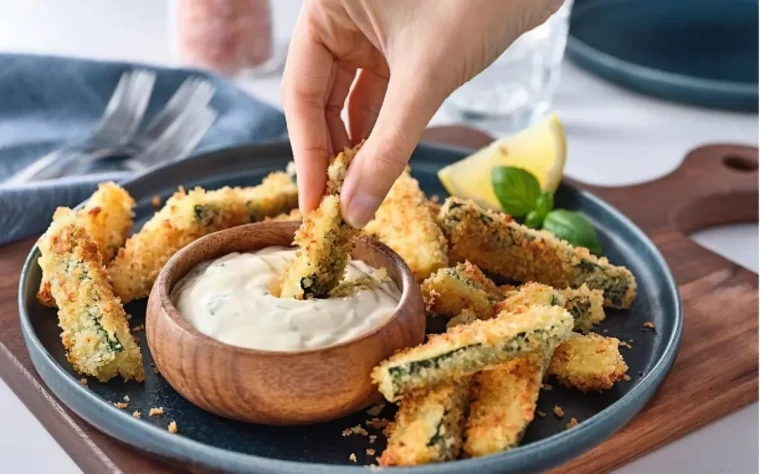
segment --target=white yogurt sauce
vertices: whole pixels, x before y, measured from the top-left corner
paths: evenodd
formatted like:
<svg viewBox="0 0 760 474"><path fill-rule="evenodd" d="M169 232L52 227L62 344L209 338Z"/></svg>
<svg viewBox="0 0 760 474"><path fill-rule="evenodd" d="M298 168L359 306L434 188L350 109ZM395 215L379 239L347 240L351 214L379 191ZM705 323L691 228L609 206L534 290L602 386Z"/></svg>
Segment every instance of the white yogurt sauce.
<svg viewBox="0 0 760 474"><path fill-rule="evenodd" d="M300 300L280 298L271 295L269 288L282 274L285 264L295 255L295 250L283 247L270 247L255 252L230 254L215 260L198 265L177 283L171 292L171 298L181 315L202 333L230 345L260 350L291 351L324 347L355 339L382 325L393 313L401 296L398 287L388 279L380 280L376 270L361 261L351 259L344 282L370 277L377 283L370 288L355 288L345 297Z"/></svg>

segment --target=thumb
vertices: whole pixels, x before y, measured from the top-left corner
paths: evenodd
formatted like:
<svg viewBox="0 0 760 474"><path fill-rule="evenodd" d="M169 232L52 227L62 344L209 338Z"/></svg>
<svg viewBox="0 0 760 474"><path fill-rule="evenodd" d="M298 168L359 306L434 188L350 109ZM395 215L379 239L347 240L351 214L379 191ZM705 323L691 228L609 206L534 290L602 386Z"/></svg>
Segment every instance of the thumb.
<svg viewBox="0 0 760 474"><path fill-rule="evenodd" d="M394 77L392 73L384 99L374 127L349 169L341 193L342 213L347 222L355 227L360 228L369 222L396 180L404 170L427 125L446 97L445 93L429 85L435 83L435 78L426 84L422 77Z"/></svg>

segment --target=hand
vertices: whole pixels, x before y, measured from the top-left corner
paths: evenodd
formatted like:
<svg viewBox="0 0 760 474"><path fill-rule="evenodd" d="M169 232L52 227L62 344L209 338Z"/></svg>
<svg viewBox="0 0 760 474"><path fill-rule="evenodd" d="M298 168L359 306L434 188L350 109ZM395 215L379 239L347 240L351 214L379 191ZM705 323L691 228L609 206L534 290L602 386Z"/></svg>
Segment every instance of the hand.
<svg viewBox="0 0 760 474"><path fill-rule="evenodd" d="M491 64L519 35L543 23L561 4L563 0L305 0L290 47L283 80L283 102L297 169L301 212L308 212L318 205L324 189L329 158L344 148L368 138L352 164L341 192L342 213L351 226L362 227L370 220L396 179L402 172L429 121L450 93ZM347 101L348 130L339 116Z"/></svg>

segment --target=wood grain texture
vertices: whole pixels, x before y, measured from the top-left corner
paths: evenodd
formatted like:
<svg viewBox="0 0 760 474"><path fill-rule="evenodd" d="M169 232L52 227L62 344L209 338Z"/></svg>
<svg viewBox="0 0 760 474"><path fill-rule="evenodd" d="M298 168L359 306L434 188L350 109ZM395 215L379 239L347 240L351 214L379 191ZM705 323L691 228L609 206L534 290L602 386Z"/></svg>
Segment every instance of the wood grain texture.
<svg viewBox="0 0 760 474"><path fill-rule="evenodd" d="M172 287L189 271L200 263L232 253L257 250L272 246L291 246L299 222L265 222L236 227L206 236L186 246L169 261L159 275L148 302L146 324L147 340L154 360L164 378L185 398L204 409L225 417L249 422L276 425L295 425L333 420L365 408L379 399L379 395L369 376L371 369L398 350L422 343L425 336L425 312L419 286L409 268L399 256L374 239L360 236L353 240L352 258L360 260L375 268L384 268L401 291L401 298L394 314L377 329L357 339L325 348L291 352L264 351L235 347L217 341L199 332L181 316L169 297Z"/></svg>
<svg viewBox="0 0 760 474"><path fill-rule="evenodd" d="M637 223L654 241L668 262L679 285L684 305L684 334L678 358L671 372L646 408L621 431L596 448L557 469L555 473L595 473L606 472L739 408L757 399L758 379L758 283L756 275L699 246L688 238L688 234L699 228L735 222L758 221L757 149L729 146L700 149L691 154L673 174L654 182L626 188L600 188L581 185L610 202ZM85 472L138 472L153 473L178 472L177 468L155 460L100 433L68 410L44 386L34 370L21 337L17 309L18 280L23 261L35 241L30 239L0 247L0 374L30 409ZM461 127L444 127L430 130L426 138L460 146L477 147L488 143L490 136Z"/></svg>

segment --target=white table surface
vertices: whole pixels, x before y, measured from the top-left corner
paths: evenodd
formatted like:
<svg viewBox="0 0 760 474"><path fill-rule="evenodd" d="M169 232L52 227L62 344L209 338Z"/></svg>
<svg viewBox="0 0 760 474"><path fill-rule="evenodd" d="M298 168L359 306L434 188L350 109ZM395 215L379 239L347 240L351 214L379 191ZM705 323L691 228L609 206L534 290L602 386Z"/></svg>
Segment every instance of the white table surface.
<svg viewBox="0 0 760 474"><path fill-rule="evenodd" d="M563 70L563 77L555 102L555 109L566 127L569 148L568 175L583 182L616 186L652 180L676 168L687 151L698 145L718 141L758 145L758 115L714 111L670 103L634 94L603 82L566 63ZM107 59L135 60L161 64L170 63L166 2L151 0L30 0L24 1L0 0L0 52L27 52ZM672 472L707 473L758 473L758 405L755 403L635 461L616 471L621 474ZM55 473L76 473L81 471L6 385L0 380L0 458L5 472ZM706 230L693 236L698 243L753 271L758 272L758 225L753 223ZM279 36L286 38L294 23L301 0L277 0L274 4L275 25ZM279 75L242 84L250 93L262 100L280 106ZM435 124L452 122L442 111L432 120ZM483 127L498 134L498 127Z"/></svg>

